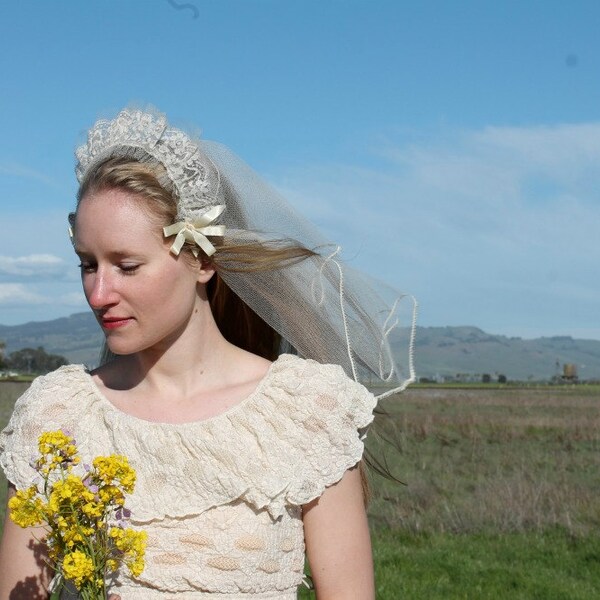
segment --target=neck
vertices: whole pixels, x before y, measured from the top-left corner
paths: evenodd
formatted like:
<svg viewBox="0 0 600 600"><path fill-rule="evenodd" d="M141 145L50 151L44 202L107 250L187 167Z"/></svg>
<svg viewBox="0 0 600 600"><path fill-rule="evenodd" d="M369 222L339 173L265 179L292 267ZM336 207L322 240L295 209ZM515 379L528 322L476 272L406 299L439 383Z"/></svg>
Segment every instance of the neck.
<svg viewBox="0 0 600 600"><path fill-rule="evenodd" d="M180 332L175 332L171 337L152 347L131 355L125 356L118 360L122 363L121 378L125 373L126 387L147 386L157 389L170 389L177 388L182 391L200 387L209 387L222 378L231 357L238 349L225 340L215 322L208 302L202 302Z"/></svg>

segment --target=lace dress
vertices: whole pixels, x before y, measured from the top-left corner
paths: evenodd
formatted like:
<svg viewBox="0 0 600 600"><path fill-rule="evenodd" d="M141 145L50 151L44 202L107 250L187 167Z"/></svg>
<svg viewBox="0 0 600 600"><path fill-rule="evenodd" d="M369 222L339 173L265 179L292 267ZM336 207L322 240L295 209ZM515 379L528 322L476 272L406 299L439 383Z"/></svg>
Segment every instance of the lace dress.
<svg viewBox="0 0 600 600"><path fill-rule="evenodd" d="M82 365L70 365L37 379L18 401L9 424L0 435L0 462L8 479L19 488L29 487L36 474L28 463L37 453L37 438L42 431L62 428L74 433L83 462L89 462L94 456L115 453L126 455L138 474L135 492L126 503L132 511L132 526L148 531L145 571L134 581L123 571L110 587L125 600L178 599L293 599L303 578L304 542L301 506L317 497L360 460L363 451L362 432L371 421L376 399L362 386L347 377L341 368L284 354L275 361L255 391L232 409L206 420L180 424L153 423L128 415L114 407L101 393Z"/></svg>

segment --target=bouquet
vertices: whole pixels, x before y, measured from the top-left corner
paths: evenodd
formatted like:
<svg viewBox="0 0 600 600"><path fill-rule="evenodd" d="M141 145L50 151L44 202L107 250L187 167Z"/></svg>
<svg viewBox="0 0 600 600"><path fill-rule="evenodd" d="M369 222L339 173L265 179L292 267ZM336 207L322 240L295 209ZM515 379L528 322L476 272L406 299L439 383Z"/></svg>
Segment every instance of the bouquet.
<svg viewBox="0 0 600 600"><path fill-rule="evenodd" d="M70 433L60 430L41 433L38 442L39 458L31 463L41 477L41 482L19 491L9 501L10 517L18 526L27 527L42 525L47 533L44 540L48 549L49 562L55 573L52 598L58 598L66 581L71 582L83 600L105 600L107 596L105 582L106 578L124 563L133 577L139 576L144 568L144 558L147 533L126 527L131 512L125 508L125 493L133 493L136 474L124 455L97 456L91 465L82 465L83 476L73 472L80 462L75 441Z"/></svg>

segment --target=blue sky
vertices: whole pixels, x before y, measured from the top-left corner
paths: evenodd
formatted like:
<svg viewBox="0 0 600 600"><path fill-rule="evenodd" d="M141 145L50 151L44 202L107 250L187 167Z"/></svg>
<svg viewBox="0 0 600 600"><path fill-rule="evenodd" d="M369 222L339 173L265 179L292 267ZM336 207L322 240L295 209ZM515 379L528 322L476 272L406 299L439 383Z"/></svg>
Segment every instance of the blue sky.
<svg viewBox="0 0 600 600"><path fill-rule="evenodd" d="M476 325L489 332L526 337L558 335L600 339L597 312L600 296L598 228L600 215L600 3L535 1L414 2L366 0L192 0L186 8L184 0L101 0L4 3L0 9L0 227L0 324L13 324L62 316L85 309L74 256L65 233L66 215L74 203L73 149L91 123L131 103L155 105L177 125L201 130L203 137L226 143L343 246L348 261L418 297L421 325Z"/></svg>

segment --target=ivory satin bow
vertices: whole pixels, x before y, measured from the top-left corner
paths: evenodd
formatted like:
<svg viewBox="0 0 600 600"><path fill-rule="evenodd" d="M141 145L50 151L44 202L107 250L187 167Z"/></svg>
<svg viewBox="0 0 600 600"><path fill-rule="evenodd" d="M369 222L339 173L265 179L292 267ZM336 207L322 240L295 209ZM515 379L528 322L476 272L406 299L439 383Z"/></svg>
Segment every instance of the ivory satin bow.
<svg viewBox="0 0 600 600"><path fill-rule="evenodd" d="M173 254L179 255L181 249L186 241L193 242L205 252L207 256L212 256L216 250L212 243L208 240L206 236L223 236L225 232L225 225L210 225L214 220L218 218L225 209L225 205L216 205L196 220L192 222L179 222L163 228L164 236L169 237L176 234L176 237L170 249ZM198 247L192 247L192 253L197 257L199 253Z"/></svg>

